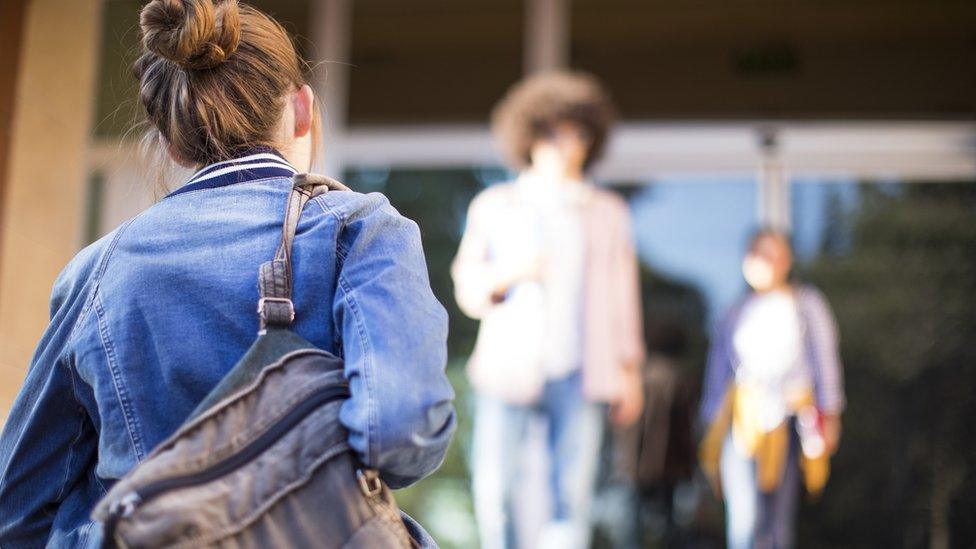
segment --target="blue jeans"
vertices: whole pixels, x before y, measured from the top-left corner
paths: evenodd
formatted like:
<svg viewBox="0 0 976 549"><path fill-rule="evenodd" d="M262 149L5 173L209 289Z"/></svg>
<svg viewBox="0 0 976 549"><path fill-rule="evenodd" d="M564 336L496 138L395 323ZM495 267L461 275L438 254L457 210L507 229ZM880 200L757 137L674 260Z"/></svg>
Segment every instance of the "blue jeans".
<svg viewBox="0 0 976 549"><path fill-rule="evenodd" d="M734 446L730 432L723 445L720 466L721 485L725 501L727 542L729 549L782 549L794 546L794 527L800 487L799 444L791 425L790 443L783 478L777 489L770 493L763 493L758 488L755 463L751 458L742 455Z"/></svg>
<svg viewBox="0 0 976 549"><path fill-rule="evenodd" d="M473 486L475 507L482 549L513 548L517 546L515 525L513 518L513 499L519 485L522 453L529 423L534 414L539 414L547 420L547 449L551 466L549 484L553 504L550 521L543 530L536 547L588 548L590 537L590 507L597 470L600 444L603 435L605 407L601 404L585 401L581 388L581 375L578 371L566 377L547 382L536 405L514 405L487 395L478 395L475 418L473 448Z"/></svg>

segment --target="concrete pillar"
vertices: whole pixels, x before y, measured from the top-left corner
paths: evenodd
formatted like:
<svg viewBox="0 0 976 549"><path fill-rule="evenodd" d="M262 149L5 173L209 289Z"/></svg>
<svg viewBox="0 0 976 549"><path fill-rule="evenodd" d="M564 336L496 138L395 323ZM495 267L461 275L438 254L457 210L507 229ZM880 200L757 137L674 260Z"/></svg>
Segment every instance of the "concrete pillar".
<svg viewBox="0 0 976 549"><path fill-rule="evenodd" d="M567 68L569 63L569 7L568 0L527 0L526 7L524 42L524 73L529 74L549 70Z"/></svg>
<svg viewBox="0 0 976 549"><path fill-rule="evenodd" d="M758 222L761 226L789 232L791 227L790 181L788 172L781 156L780 145L776 131L764 129L759 131L759 142L761 163L759 168L758 181L758 203L757 208Z"/></svg>
<svg viewBox="0 0 976 549"><path fill-rule="evenodd" d="M33 0L28 3L24 21L14 105L6 187L0 229L0 380L0 421L5 417L25 375L33 351L48 322L50 289L56 276L77 251L81 237L91 120L93 116L100 6L100 0Z"/></svg>
<svg viewBox="0 0 976 549"><path fill-rule="evenodd" d="M347 125L351 47L352 15L353 3L349 0L311 0L310 31L313 43L311 63L317 68L313 75L313 86L320 101L323 125L323 140L315 157L313 169L333 177L341 178L344 167L342 147Z"/></svg>

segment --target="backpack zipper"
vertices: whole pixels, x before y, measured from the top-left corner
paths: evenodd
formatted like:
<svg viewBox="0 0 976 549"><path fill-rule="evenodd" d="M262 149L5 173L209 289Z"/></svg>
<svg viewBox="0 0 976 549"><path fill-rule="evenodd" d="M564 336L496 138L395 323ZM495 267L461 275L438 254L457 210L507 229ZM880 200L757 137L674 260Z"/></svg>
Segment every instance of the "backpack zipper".
<svg viewBox="0 0 976 549"><path fill-rule="evenodd" d="M349 389L347 384L329 386L318 390L310 395L273 424L263 433L239 451L199 472L155 481L125 494L110 507L109 514L116 519L130 516L140 504L147 502L169 491L203 484L224 476L243 466L272 445L292 428L317 409L336 400L349 397Z"/></svg>

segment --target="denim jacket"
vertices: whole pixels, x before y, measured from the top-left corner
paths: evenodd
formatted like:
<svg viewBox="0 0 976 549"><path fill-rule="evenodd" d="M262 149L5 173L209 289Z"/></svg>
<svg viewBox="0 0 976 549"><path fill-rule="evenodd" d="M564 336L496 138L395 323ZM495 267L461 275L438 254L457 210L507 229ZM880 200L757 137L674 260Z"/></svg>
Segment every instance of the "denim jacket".
<svg viewBox="0 0 976 549"><path fill-rule="evenodd" d="M271 151L205 167L187 184L79 253L55 281L50 309L51 322L37 348L22 389L0 438L0 543L1 547L80 546L97 542L101 530L89 520L90 510L107 489L173 431L245 352L257 335L258 265L274 256L294 169ZM394 488L407 486L438 468L455 429L454 394L445 374L447 315L430 290L418 226L395 211L382 195L330 190L311 201L302 213L293 250L296 319L291 328L315 345L343 357L352 395L339 414L355 452Z"/></svg>

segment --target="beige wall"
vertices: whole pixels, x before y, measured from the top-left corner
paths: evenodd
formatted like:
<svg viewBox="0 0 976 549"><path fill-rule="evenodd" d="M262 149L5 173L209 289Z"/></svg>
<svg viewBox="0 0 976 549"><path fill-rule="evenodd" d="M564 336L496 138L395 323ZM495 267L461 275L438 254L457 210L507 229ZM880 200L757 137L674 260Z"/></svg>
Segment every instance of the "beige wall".
<svg viewBox="0 0 976 549"><path fill-rule="evenodd" d="M89 147L98 36L99 0L32 0L28 5L24 24L19 73L15 98L7 186L0 229L0 352L0 421L5 417L24 377L33 349L46 326L51 283L77 250L80 243Z"/></svg>

